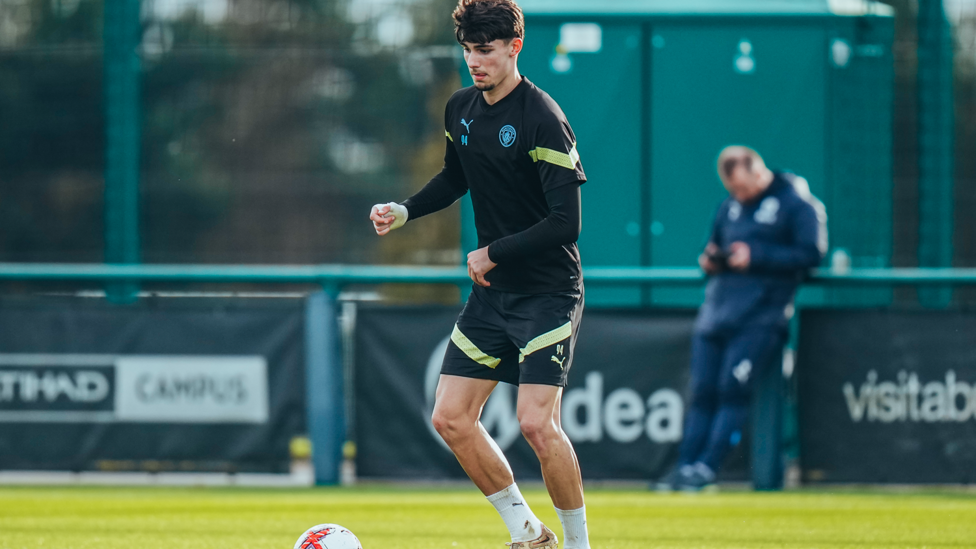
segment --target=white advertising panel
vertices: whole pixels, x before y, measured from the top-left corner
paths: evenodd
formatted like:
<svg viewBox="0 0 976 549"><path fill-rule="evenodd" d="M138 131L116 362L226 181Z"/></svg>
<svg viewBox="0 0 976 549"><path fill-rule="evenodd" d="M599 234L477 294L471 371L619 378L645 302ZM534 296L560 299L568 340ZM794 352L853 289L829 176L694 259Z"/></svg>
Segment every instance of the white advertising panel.
<svg viewBox="0 0 976 549"><path fill-rule="evenodd" d="M267 363L262 356L121 356L116 359L117 390L116 395L116 420L121 421L141 422L246 423L265 423L268 417Z"/></svg>

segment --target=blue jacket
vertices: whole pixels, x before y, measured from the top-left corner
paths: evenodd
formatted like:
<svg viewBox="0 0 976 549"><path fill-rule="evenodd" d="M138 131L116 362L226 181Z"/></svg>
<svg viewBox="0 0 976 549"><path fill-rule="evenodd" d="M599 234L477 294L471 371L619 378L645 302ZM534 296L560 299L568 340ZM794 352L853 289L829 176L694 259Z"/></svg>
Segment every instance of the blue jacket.
<svg viewBox="0 0 976 549"><path fill-rule="evenodd" d="M734 241L742 241L749 245L751 254L750 266L744 273L726 269L711 277L707 285L705 302L700 309L695 327L697 332L707 334L733 331L744 327L767 326L785 327L792 314L792 305L795 291L808 270L819 264L827 250L826 215L822 203L810 194L805 180L789 172L776 172L772 183L762 195L748 204L741 204L731 196L722 203L716 215L710 241L726 252Z"/></svg>

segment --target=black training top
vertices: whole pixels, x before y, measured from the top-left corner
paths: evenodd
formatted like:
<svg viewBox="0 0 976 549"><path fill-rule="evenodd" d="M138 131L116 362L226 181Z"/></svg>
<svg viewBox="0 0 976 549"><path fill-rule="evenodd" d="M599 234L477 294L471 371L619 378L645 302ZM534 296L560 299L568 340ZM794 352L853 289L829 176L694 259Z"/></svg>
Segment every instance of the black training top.
<svg viewBox="0 0 976 549"><path fill-rule="evenodd" d="M575 238L549 241L562 242L541 247L521 244L525 236L539 235L547 223L552 221L553 203L573 203L579 185L586 180L576 148L575 136L562 110L550 96L523 77L514 90L495 104L489 105L476 87L462 88L452 96L445 109L446 149L444 168L425 188L403 203L409 211L408 221L446 207L470 190L472 199L479 248L489 246L489 257L498 265L485 275L491 289L516 293L534 294L578 290L582 282L581 264ZM566 185L573 185L574 193L563 197ZM543 241L532 237L531 242Z"/></svg>

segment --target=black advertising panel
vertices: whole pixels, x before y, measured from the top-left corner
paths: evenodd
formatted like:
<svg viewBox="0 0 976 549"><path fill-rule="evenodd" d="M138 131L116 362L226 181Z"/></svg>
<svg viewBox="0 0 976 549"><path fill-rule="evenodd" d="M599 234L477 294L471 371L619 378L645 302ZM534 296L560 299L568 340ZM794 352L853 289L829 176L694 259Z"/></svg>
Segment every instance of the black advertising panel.
<svg viewBox="0 0 976 549"><path fill-rule="evenodd" d="M801 462L805 482L930 483L976 483L976 313L943 311L810 311L802 312L798 359Z"/></svg>
<svg viewBox="0 0 976 549"><path fill-rule="evenodd" d="M587 310L584 314L569 384L563 397L562 424L577 452L585 479L655 479L674 463L684 412L693 311L653 312ZM357 473L364 477L410 478L465 478L464 472L429 423L440 366L459 309L452 307L362 307L357 314L355 358ZM500 383L483 410L482 422L506 454L518 478L541 478L538 460L522 436L515 416L516 388ZM727 466L726 475L744 477L741 455Z"/></svg>
<svg viewBox="0 0 976 549"><path fill-rule="evenodd" d="M288 445L292 437L305 432L304 305L302 300L240 300L172 299L144 300L129 306L115 306L93 299L5 300L0 307L0 470L107 470L288 472L290 461Z"/></svg>

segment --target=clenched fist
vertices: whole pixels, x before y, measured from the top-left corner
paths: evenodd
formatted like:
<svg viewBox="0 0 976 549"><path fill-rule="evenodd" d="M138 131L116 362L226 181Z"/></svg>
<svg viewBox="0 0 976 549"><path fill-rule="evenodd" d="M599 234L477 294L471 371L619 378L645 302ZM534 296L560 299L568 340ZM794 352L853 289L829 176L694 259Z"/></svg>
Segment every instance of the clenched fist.
<svg viewBox="0 0 976 549"><path fill-rule="evenodd" d="M375 230L378 235L382 236L393 230L400 228L407 222L408 214L406 207L396 203L392 202L385 204L378 204L373 206L369 217L373 224Z"/></svg>

